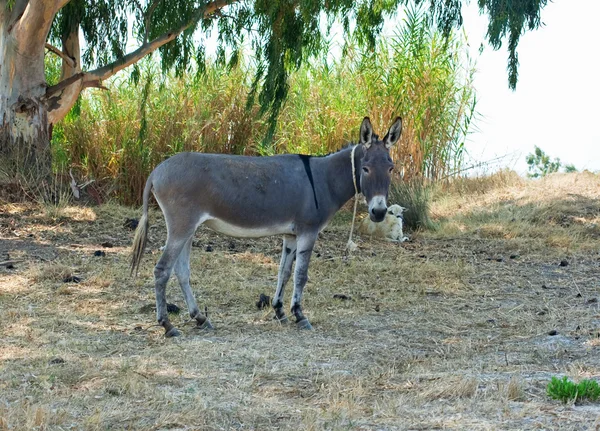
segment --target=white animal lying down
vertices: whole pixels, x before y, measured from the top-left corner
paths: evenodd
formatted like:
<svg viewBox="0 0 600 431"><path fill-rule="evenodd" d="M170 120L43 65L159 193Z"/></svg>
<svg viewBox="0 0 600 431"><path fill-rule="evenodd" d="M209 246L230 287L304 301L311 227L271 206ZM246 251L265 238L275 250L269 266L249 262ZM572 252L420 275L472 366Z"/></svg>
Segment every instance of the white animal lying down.
<svg viewBox="0 0 600 431"><path fill-rule="evenodd" d="M369 235L395 242L403 242L409 240L409 238L403 234L403 221L402 214L408 209L395 204L388 207L388 210L384 220L379 223L372 222L369 217L365 218L361 223L359 227L359 232L364 235Z"/></svg>

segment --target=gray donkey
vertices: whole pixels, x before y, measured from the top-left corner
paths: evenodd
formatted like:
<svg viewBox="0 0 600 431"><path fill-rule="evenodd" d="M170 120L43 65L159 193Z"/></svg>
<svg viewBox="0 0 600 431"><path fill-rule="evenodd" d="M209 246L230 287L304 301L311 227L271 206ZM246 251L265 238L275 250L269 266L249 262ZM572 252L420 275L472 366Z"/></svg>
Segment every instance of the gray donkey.
<svg viewBox="0 0 600 431"><path fill-rule="evenodd" d="M276 292L272 302L276 318L282 323L288 321L283 309L284 288L292 273L292 263L296 260L291 311L299 328L313 329L302 311L301 300L311 254L318 235L337 211L359 191L364 195L368 204L369 217L375 222L381 222L387 213L387 199L393 165L389 150L400 138L403 123L398 116L382 141L374 132L369 118L365 117L360 128L360 144L347 147L335 153L322 157L289 154L266 157L256 157L195 153L180 153L164 161L156 167L147 180L143 194L143 213L136 232L132 249L131 272L137 273L147 240L149 196L151 189L165 217L168 235L164 251L154 269L157 318L167 338L181 334L169 321L166 304L166 285L174 269L184 295L190 315L200 328L213 328L208 319L200 312L190 287L190 252L195 231L202 223L217 232L237 237L259 237L283 234L283 247Z"/></svg>

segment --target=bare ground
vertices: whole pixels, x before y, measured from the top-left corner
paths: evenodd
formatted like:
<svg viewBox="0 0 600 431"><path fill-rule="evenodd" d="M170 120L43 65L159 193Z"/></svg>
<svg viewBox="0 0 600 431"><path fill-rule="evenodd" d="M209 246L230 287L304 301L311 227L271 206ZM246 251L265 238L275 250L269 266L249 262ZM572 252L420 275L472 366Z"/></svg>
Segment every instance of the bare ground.
<svg viewBox="0 0 600 431"><path fill-rule="evenodd" d="M192 255L192 287L202 307L206 306L216 331L199 332L188 324L181 292L173 279L167 298L184 310L171 318L184 333L179 339L164 339L162 329L154 326L152 270L165 236L162 216L154 211L149 248L136 279L128 277L128 250L134 233L122 225L126 218L139 216L138 211L117 206L53 208L7 203L0 205L0 261L13 260L13 265L0 265L0 430L42 429L227 430L305 429L310 430L426 430L433 429L490 430L534 429L589 430L600 428L600 406L594 403L564 404L547 397L546 386L552 376L600 379L600 256L599 252L600 182L596 176L555 176L542 182L506 181L459 185L438 195L432 211L440 224L438 232L416 233L411 242L398 245L361 238L358 251L348 258L344 254L351 215L343 211L320 237L311 265L303 304L315 331L302 331L272 322L273 312L255 308L260 293L274 294L281 239L230 239L200 228ZM62 281L76 275L80 283ZM334 294L344 294L349 299L334 299Z"/></svg>

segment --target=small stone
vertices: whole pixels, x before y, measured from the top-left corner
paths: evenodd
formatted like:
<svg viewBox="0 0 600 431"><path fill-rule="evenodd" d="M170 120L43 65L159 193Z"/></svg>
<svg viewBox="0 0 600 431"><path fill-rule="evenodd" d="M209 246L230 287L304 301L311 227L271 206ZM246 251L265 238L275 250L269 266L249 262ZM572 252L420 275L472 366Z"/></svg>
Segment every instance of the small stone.
<svg viewBox="0 0 600 431"><path fill-rule="evenodd" d="M378 312L380 312L380 306L378 303L375 307L375 311Z"/></svg>
<svg viewBox="0 0 600 431"><path fill-rule="evenodd" d="M350 300L352 299L351 296L343 294L334 294L333 297L335 299L346 300Z"/></svg>
<svg viewBox="0 0 600 431"><path fill-rule="evenodd" d="M63 280L64 283L79 283L81 282L81 278L77 276L73 275L66 276Z"/></svg>
<svg viewBox="0 0 600 431"><path fill-rule="evenodd" d="M501 257L494 259L498 262L502 262L505 260Z"/></svg>
<svg viewBox="0 0 600 431"><path fill-rule="evenodd" d="M259 299L256 303L256 307L260 310L269 307L270 303L270 297L262 293L261 293L259 297Z"/></svg>
<svg viewBox="0 0 600 431"><path fill-rule="evenodd" d="M93 255L97 257L105 257L106 255L106 253L105 252L100 250L96 250Z"/></svg>
<svg viewBox="0 0 600 431"><path fill-rule="evenodd" d="M179 314L181 310L179 306L176 305L171 303L167 303L167 312L170 313Z"/></svg>
<svg viewBox="0 0 600 431"><path fill-rule="evenodd" d="M560 267L565 267L569 265L569 262L566 260L561 260L559 264Z"/></svg>
<svg viewBox="0 0 600 431"><path fill-rule="evenodd" d="M205 249L206 252L211 252L213 251L213 247L211 245L207 245Z"/></svg>
<svg viewBox="0 0 600 431"><path fill-rule="evenodd" d="M554 336L558 335L558 331L554 329L548 332L549 337L550 336Z"/></svg>
<svg viewBox="0 0 600 431"><path fill-rule="evenodd" d="M127 218L125 221L123 226L132 230L135 230L137 227L139 223L139 220L134 218Z"/></svg>
<svg viewBox="0 0 600 431"><path fill-rule="evenodd" d="M509 256L511 260L512 259L516 259L520 257L518 254L513 254Z"/></svg>
<svg viewBox="0 0 600 431"><path fill-rule="evenodd" d="M66 362L63 358L59 357L56 357L49 360L48 364L50 365L63 364Z"/></svg>

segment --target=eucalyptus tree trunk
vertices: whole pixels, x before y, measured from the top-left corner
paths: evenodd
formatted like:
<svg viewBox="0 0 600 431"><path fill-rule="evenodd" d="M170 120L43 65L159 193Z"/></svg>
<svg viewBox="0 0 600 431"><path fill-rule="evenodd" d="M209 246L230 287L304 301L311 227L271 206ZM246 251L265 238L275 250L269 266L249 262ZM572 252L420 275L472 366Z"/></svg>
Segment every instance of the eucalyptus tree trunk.
<svg viewBox="0 0 600 431"><path fill-rule="evenodd" d="M0 152L3 159L18 163L17 167L35 168L43 171L48 169L50 162L48 113L46 95L47 86L44 74L44 46L54 17L61 3L50 1L22 1L16 0L10 9L4 1L0 1L0 57L3 61L0 65Z"/></svg>

